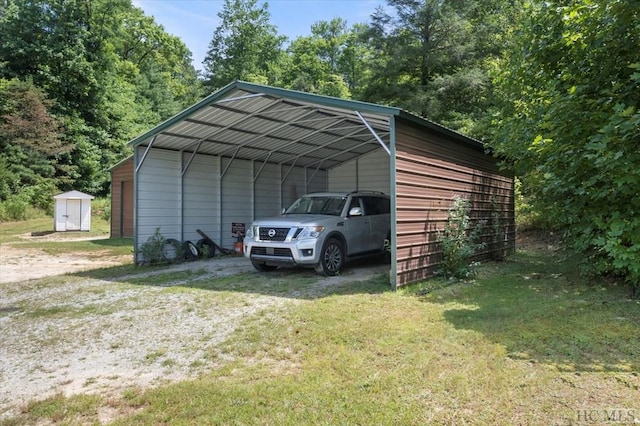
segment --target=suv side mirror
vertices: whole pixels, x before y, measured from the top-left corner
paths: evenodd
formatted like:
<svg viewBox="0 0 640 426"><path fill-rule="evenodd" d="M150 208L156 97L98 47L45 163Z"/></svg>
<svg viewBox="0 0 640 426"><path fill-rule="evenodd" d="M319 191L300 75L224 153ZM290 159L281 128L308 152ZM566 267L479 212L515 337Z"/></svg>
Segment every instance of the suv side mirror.
<svg viewBox="0 0 640 426"><path fill-rule="evenodd" d="M362 216L363 214L362 208L360 207L352 207L349 212L349 216Z"/></svg>

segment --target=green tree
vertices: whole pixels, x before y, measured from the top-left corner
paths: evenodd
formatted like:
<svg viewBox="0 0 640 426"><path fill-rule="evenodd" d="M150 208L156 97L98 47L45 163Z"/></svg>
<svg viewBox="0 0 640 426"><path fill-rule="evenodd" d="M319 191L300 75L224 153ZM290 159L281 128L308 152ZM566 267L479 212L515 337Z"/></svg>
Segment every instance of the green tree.
<svg viewBox="0 0 640 426"><path fill-rule="evenodd" d="M351 98L349 85L347 80L350 75L346 71L349 65L344 55L347 44L350 39L350 33L347 29L347 22L339 17L329 21L318 21L311 26L311 36L297 37L288 48L289 60L289 65L284 72L284 82L287 87L313 93L344 98Z"/></svg>
<svg viewBox="0 0 640 426"><path fill-rule="evenodd" d="M362 34L375 53L367 56L368 63L365 87L360 96L363 100L398 106L466 133L475 134L476 123L490 105L492 100L491 87L487 64L489 60L502 52L500 35L504 30L502 17L518 6L518 1L495 0L486 2L478 2L467 0L388 0L388 4L393 10L393 14L379 7L372 16L368 32Z"/></svg>
<svg viewBox="0 0 640 426"><path fill-rule="evenodd" d="M202 96L196 72L191 63L191 53L179 39L166 33L163 28L139 9L132 6L131 0L3 0L0 12L0 78L29 80L54 101L49 110L62 121L64 131L59 138L74 148L58 156L56 176L61 189L73 188L96 194L103 194L107 191L108 177L107 169L127 155L126 142L146 129L191 104Z"/></svg>
<svg viewBox="0 0 640 426"><path fill-rule="evenodd" d="M279 79L280 63L283 54L282 46L287 37L278 35L276 27L271 24L268 3L264 3L258 8L256 0L225 0L223 9L218 15L222 22L215 30L207 54L204 60L204 85L210 91L218 89L235 80L245 80L277 84Z"/></svg>
<svg viewBox="0 0 640 426"><path fill-rule="evenodd" d="M493 148L511 161L532 195L540 212L564 232L566 242L589 256L589 265L601 273L611 273L626 277L638 288L640 284L640 202L637 189L640 185L640 62L637 55L640 50L640 3L621 0L595 2L588 0L575 0L568 3L556 1L536 3L528 8L504 61L499 63L496 84L504 101L500 116L495 121L496 133Z"/></svg>
<svg viewBox="0 0 640 426"><path fill-rule="evenodd" d="M0 201L9 199L28 187L37 187L46 192L53 189L57 185L56 174L59 156L70 151L72 146L61 139L61 134L63 130L61 121L50 112L53 102L46 98L45 94L30 82L23 82L17 79L7 80L0 79L0 166L3 170L0 174ZM54 195L48 192L44 197Z"/></svg>

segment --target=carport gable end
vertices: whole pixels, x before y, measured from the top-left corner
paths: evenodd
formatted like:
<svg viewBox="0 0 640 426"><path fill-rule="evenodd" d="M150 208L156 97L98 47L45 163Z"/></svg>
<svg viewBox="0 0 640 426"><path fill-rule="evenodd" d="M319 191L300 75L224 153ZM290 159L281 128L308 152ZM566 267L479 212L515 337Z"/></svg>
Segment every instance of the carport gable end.
<svg viewBox="0 0 640 426"><path fill-rule="evenodd" d="M392 204L392 259L389 282L394 288L431 276L440 260L440 247L434 239L436 231L444 226L443 215L456 194L473 200L474 216L477 220L489 219L487 204L498 205L504 220L507 243L513 243L513 178L500 170L495 159L486 154L480 142L396 108L311 94L237 81L209 96L130 142L134 150L134 245L138 249L158 227L165 237L183 241L199 239L195 229L201 229L222 247L233 248L236 239L232 235L233 222L250 224L255 218L277 215L299 196L309 192L367 190L381 191L390 195ZM136 249L136 260L141 261L140 254Z"/></svg>

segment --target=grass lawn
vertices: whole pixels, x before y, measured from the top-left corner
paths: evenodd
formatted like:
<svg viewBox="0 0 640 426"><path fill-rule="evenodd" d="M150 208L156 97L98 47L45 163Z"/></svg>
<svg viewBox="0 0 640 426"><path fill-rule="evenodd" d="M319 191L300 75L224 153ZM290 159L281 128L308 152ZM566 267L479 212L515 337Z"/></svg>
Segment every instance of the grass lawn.
<svg viewBox="0 0 640 426"><path fill-rule="evenodd" d="M98 217L92 216L91 231L63 232L53 232L53 221L51 217L42 216L31 220L15 222L0 222L0 244L8 244L27 249L40 249L49 254L54 255L62 253L80 252L89 257L94 256L111 256L132 255L133 238L108 238L110 231L110 223ZM41 235L46 239L42 240L37 238L31 239L22 238L21 235L33 236ZM56 239L47 239L51 235ZM76 241L81 238L86 241Z"/></svg>
<svg viewBox="0 0 640 426"><path fill-rule="evenodd" d="M73 424L93 423L107 409L114 424L263 424L282 425L319 424L408 425L417 424L599 424L614 421L624 424L640 423L640 301L629 299L629 287L578 275L575 259L558 252L530 249L519 252L506 262L485 264L475 282L450 284L439 280L426 281L397 292L390 292L384 277L331 289L331 293L304 298L247 319L222 345L219 366L196 379L151 389L127 389L117 398L103 398L98 395L61 396L28 404L20 417L6 420L6 424L59 422ZM215 297L218 292L252 293L261 285L246 278L235 280L227 278L181 287L180 292L194 292L194 297ZM288 285L278 284L273 293L288 292Z"/></svg>

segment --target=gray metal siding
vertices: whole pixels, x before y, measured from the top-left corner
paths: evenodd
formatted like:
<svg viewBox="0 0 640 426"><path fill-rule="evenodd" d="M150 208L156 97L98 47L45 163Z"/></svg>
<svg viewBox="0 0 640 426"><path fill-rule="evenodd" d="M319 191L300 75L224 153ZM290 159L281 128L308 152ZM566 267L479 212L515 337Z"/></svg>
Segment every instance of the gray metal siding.
<svg viewBox="0 0 640 426"><path fill-rule="evenodd" d="M288 207L290 205L299 197L307 193L307 188L305 178L305 171L303 168L295 167L290 172L290 167L282 166L282 176L286 178L282 184L281 190L282 204L282 208Z"/></svg>
<svg viewBox="0 0 640 426"><path fill-rule="evenodd" d="M328 173L328 190L338 192L348 192L357 189L357 170L355 160L329 170Z"/></svg>
<svg viewBox="0 0 640 426"><path fill-rule="evenodd" d="M245 226L249 226L252 220L252 204L253 166L251 161L241 160L233 160L227 170L230 159L223 158L221 162L222 170L226 172L221 181L221 226L220 245L225 248L233 248L236 241L232 236L232 223L245 223Z"/></svg>
<svg viewBox="0 0 640 426"><path fill-rule="evenodd" d="M328 181L329 191L346 192L357 190L363 190L380 191L390 194L390 159L388 154L383 149L379 149L371 153L358 158L358 159L345 163L328 171Z"/></svg>
<svg viewBox="0 0 640 426"><path fill-rule="evenodd" d="M160 232L167 238L181 239L181 158L178 152L165 150L151 149L137 173L136 186L137 184L136 219L137 239L138 247L154 234L155 228L160 228ZM140 157L142 156L143 148L138 148Z"/></svg>
<svg viewBox="0 0 640 426"><path fill-rule="evenodd" d="M384 149L380 149L362 157L357 160L358 164L358 190L362 190L381 191L390 195L390 157Z"/></svg>
<svg viewBox="0 0 640 426"><path fill-rule="evenodd" d="M281 167L275 164L266 164L262 169L255 182L254 187L254 215L253 219L275 216L279 215L281 211L280 195L278 189L280 186L281 172ZM263 164L256 162L254 165L254 173L255 175Z"/></svg>
<svg viewBox="0 0 640 426"><path fill-rule="evenodd" d="M426 278L436 271L441 261L442 254L437 234L444 226L455 195L471 200L472 208L471 216L475 223L490 223L494 209L502 216L507 245L513 248L515 235L513 204L513 179L509 174L500 170L495 159L480 151L418 128L405 121L397 120L395 169L396 175L397 264L397 286ZM490 257L492 248L489 244L486 250L479 254L478 258Z"/></svg>
<svg viewBox="0 0 640 426"><path fill-rule="evenodd" d="M183 223L183 239L195 242L202 237L195 231L199 229L204 232L214 241L220 241L220 227L221 221L220 212L221 203L219 190L220 182L220 158L204 155L196 155L183 176L183 196L184 200ZM191 154L184 154L183 163L185 168L191 156Z"/></svg>
<svg viewBox="0 0 640 426"><path fill-rule="evenodd" d="M327 172L323 170L317 170L309 168L311 169L306 169L307 177L307 193L316 192L323 192L328 190L327 179Z"/></svg>

